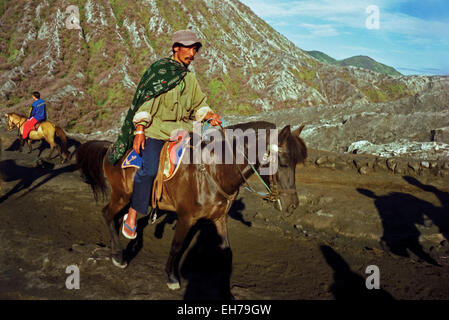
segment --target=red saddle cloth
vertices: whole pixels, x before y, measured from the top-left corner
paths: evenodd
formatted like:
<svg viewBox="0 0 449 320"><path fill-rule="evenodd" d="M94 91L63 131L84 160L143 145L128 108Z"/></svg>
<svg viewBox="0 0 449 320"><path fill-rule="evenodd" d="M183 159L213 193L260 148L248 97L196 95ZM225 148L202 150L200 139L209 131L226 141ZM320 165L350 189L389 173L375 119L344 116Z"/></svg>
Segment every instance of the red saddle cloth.
<svg viewBox="0 0 449 320"><path fill-rule="evenodd" d="M178 132L175 136L171 138L167 151L168 153L168 158L169 166L165 166L164 175L168 177L172 176L180 162L181 159L184 153L184 150L189 140L189 133L183 130Z"/></svg>
<svg viewBox="0 0 449 320"><path fill-rule="evenodd" d="M23 139L29 138L28 137L30 132L35 130L37 131L38 126L39 128L39 124L36 119L32 118L28 120L23 124L23 130L22 135Z"/></svg>

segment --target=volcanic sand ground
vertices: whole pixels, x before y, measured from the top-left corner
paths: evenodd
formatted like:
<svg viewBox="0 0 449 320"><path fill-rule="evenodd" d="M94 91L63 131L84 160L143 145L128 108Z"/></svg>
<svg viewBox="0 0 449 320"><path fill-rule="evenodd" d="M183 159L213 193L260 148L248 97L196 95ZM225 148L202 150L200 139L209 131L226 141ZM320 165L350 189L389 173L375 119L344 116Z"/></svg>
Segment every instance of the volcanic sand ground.
<svg viewBox="0 0 449 320"><path fill-rule="evenodd" d="M95 202L89 187L81 179L78 171L70 164L60 165L57 158L48 163L36 161L39 151L21 153L15 150L14 134L2 132L4 140L0 164L1 177L0 208L2 222L0 226L0 298L7 299L223 299L232 294L235 299L340 299L344 298L449 299L449 245L442 237L438 226L423 214L422 221L418 219L413 227L418 232L420 249L437 262L439 266L424 261L408 250L409 257L399 256L388 251L379 241L383 233L382 214L382 199L398 196L391 210L401 210L411 203L401 203L403 197L441 214L449 211L446 206L449 187L447 179L433 176L415 178L421 183L434 187L440 193L430 192L409 183L400 175L378 172L363 175L351 170L334 170L309 166L297 166L296 183L301 204L291 216L283 215L257 197L242 189L229 215L228 225L231 250L219 250L214 229L206 224L194 238L181 263L182 287L177 292L167 289L164 269L175 227L175 218L170 214L161 215L154 224L148 223L148 217L141 217L138 241L129 241L120 236L130 265L124 270L112 265L109 256L109 235L101 215L105 201ZM366 268L372 264L379 267L381 290L368 290L365 284ZM66 289L66 267L74 264L80 268L80 290ZM369 189L377 196L377 200L361 193L357 188ZM253 185L257 185L257 180L251 179Z"/></svg>

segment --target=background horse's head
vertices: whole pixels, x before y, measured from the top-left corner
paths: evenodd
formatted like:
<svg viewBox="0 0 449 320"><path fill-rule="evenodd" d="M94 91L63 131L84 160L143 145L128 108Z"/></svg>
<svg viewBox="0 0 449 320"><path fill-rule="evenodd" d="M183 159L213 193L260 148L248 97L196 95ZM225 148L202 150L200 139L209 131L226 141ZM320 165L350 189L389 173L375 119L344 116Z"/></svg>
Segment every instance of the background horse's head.
<svg viewBox="0 0 449 320"><path fill-rule="evenodd" d="M5 116L5 118L7 126L7 130L10 131L14 129L17 125L20 120L19 116L13 113L6 113Z"/></svg>
<svg viewBox="0 0 449 320"><path fill-rule="evenodd" d="M276 172L271 179L275 182L276 186L275 192L277 192L279 200L275 204L277 209L281 211L291 213L295 210L299 203L298 196L296 191L295 176L295 168L298 163L303 163L307 157L307 149L305 143L299 136L304 127L304 124L292 132L289 124L281 130L278 136L278 164Z"/></svg>

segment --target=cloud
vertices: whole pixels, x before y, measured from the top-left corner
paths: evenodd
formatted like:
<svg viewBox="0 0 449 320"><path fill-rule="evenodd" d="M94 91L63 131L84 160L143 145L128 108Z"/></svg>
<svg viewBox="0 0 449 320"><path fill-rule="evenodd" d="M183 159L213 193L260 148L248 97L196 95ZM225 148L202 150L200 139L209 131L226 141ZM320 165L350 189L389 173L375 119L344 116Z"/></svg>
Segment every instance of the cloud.
<svg viewBox="0 0 449 320"><path fill-rule="evenodd" d="M331 25L334 30L337 28L355 28L364 29L366 21L369 15L366 11L366 8L373 4L378 6L380 15L380 31L396 33L406 35L412 35L416 37L426 38L440 36L446 38L447 30L449 30L449 21L445 20L440 21L436 20L429 20L411 16L400 12L395 12L390 1L384 0L363 0L357 1L335 0L325 0L281 1L273 2L265 0L243 0L255 13L264 19L270 18L282 19L296 17L299 19L304 18L308 18L316 20L318 24ZM394 1L396 6L400 2L405 2L405 0Z"/></svg>
<svg viewBox="0 0 449 320"><path fill-rule="evenodd" d="M360 54L369 55L381 62L395 66L402 65L404 73L435 74L448 74L447 52L449 52L449 39L446 34L449 29L449 20L445 14L439 14L438 11L447 11L449 7L446 1L434 0L430 3L422 3L417 0L352 0L241 0L263 19L268 21L297 45L308 50L321 50L338 59ZM379 29L367 29L366 22L370 15L366 10L370 5L376 5L379 9Z"/></svg>
<svg viewBox="0 0 449 320"><path fill-rule="evenodd" d="M318 25L305 23L301 23L299 26L308 30L308 34L307 37L330 37L339 35L339 33L332 25L328 24L322 25Z"/></svg>
<svg viewBox="0 0 449 320"><path fill-rule="evenodd" d="M264 18L302 16L306 16L318 18L324 18L335 15L346 14L364 14L366 7L373 3L371 1L359 1L355 3L342 0L313 0L297 1L271 2L264 0L243 0L244 3L250 7L256 14Z"/></svg>
<svg viewBox="0 0 449 320"><path fill-rule="evenodd" d="M449 70L445 70L440 68L435 68L427 67L429 68L424 67L420 68L408 67L397 67L396 69L400 72L407 75L435 75L448 75L449 71Z"/></svg>

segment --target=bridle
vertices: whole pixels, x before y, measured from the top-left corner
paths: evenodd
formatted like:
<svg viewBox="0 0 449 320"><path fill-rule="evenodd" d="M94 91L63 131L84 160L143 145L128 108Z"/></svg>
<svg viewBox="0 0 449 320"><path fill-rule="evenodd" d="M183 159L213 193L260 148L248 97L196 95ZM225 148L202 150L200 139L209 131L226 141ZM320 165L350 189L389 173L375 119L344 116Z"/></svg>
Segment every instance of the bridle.
<svg viewBox="0 0 449 320"><path fill-rule="evenodd" d="M237 169L245 184L246 184L245 189L266 201L273 202L277 202L281 211L282 211L282 204L280 199L280 195L285 194L296 194L296 189L292 188L282 189L278 187L277 174L276 172L270 172L269 177L269 187L265 182L255 167L251 163L243 151L242 154L248 163L248 164L243 170L237 165ZM221 186L211 177L209 172L208 172L204 163L199 163L199 171L205 175L208 181L216 187L218 192L226 199L227 203L226 208L226 212L229 210L238 193L238 190L232 194L225 192ZM249 170L252 170L266 189L267 193L264 194L256 191L251 186L244 173ZM272 161L272 157L284 152L283 148L279 148L276 144L272 151L272 146L271 144L264 155L264 160ZM222 133L227 147L230 147L226 137L226 132L221 124L219 124ZM234 163L236 163L235 155L231 148Z"/></svg>
<svg viewBox="0 0 449 320"><path fill-rule="evenodd" d="M6 114L8 123L8 131L12 131L15 125L16 126L18 130L18 134L20 137L20 129L24 124L27 120L26 118L23 118L23 122L22 123L22 119L19 118L18 122L14 122L14 119L10 116L12 115Z"/></svg>
<svg viewBox="0 0 449 320"><path fill-rule="evenodd" d="M280 200L280 196L284 194L296 194L296 188L291 188L285 189L279 188L278 180L276 172L270 172L269 177L269 186L265 183L257 170L249 161L244 154L248 162L248 165L253 171L258 178L261 183L263 184L267 191L267 194L263 195L261 193L257 192L250 186L248 181L239 169L240 173L244 179L246 184L245 188L252 193L253 193L262 198L263 200L271 202L277 202L281 211L282 211L282 204ZM268 149L270 152L266 152L264 156L270 160L268 161L274 161L270 157L276 156L280 153L285 152L282 148L276 146L277 151L272 154L270 153L274 150Z"/></svg>
<svg viewBox="0 0 449 320"><path fill-rule="evenodd" d="M255 167L251 163L243 151L242 154L248 163L247 167L245 167L242 171L237 164L237 168L246 185L245 188L250 192L255 194L263 199L263 200L271 202L277 202L281 211L282 211L282 205L280 199L280 195L285 194L295 194L297 190L293 188L283 189L279 188L277 181L277 176L276 172L270 172L269 177L269 187L265 182ZM249 183L243 172L248 170L249 167L252 170L266 189L268 193L266 194L262 194L254 190ZM267 159L268 161L272 161L272 157L277 155L278 153L285 152L283 148L279 148L276 144L274 150L270 147L264 155L264 159ZM226 134L223 126L219 124L221 130L224 137L225 143L229 144L226 138ZM236 162L235 156L233 152L232 153L234 162ZM275 150L274 155L270 153Z"/></svg>

